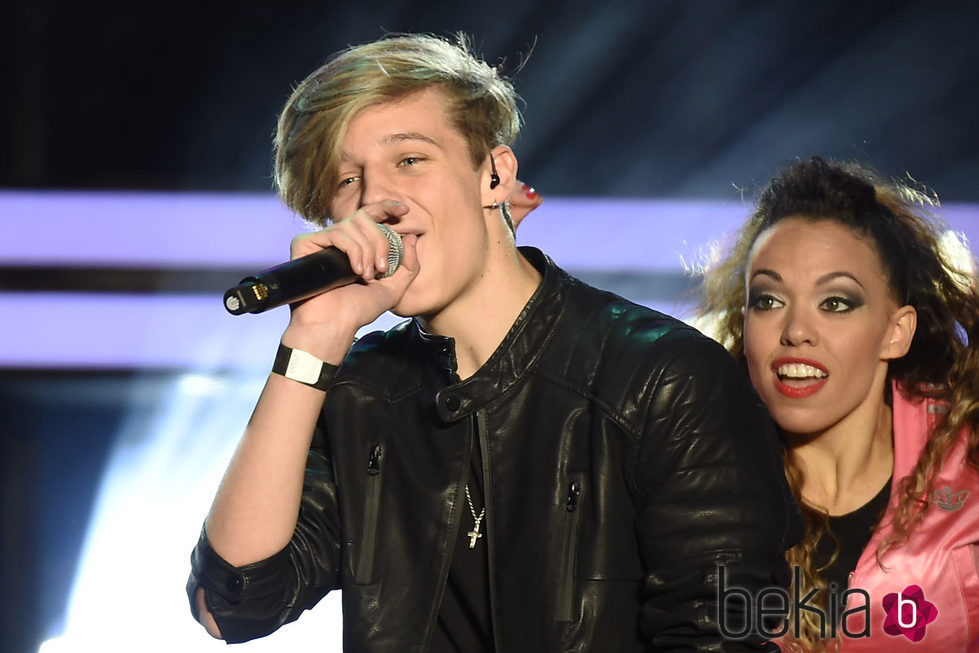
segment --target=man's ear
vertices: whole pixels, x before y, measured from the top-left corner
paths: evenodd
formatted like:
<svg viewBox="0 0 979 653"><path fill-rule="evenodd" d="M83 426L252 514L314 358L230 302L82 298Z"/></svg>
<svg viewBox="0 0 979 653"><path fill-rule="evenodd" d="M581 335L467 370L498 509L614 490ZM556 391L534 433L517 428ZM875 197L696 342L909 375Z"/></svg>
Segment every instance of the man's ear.
<svg viewBox="0 0 979 653"><path fill-rule="evenodd" d="M906 355L910 347L916 329L917 317L915 308L909 305L898 308L892 315L889 338L884 344L881 354L883 360L897 359Z"/></svg>
<svg viewBox="0 0 979 653"><path fill-rule="evenodd" d="M499 145L491 150L484 164L482 172L482 205L487 206L503 204L512 192L515 183L517 171L517 160L511 148L505 145ZM499 183L493 183L498 179Z"/></svg>

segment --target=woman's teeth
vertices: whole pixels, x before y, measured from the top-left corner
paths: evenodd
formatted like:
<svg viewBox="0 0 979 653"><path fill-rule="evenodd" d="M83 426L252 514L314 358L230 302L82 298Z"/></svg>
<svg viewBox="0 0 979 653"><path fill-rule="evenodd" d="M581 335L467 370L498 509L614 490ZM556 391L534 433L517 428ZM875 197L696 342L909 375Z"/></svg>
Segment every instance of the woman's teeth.
<svg viewBox="0 0 979 653"><path fill-rule="evenodd" d="M825 372L810 365L794 363L792 364L783 364L777 369L777 374L782 377L797 379L812 378L823 378L829 375Z"/></svg>

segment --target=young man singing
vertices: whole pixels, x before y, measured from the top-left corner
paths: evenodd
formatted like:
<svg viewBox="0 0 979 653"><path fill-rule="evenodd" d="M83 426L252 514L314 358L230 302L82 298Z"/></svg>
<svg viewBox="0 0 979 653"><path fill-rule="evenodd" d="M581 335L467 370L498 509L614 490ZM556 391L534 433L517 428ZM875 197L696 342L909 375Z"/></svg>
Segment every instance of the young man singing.
<svg viewBox="0 0 979 653"><path fill-rule="evenodd" d="M517 161L511 147L520 123L512 86L463 47L432 36L394 36L341 52L299 85L283 109L276 139L276 177L285 203L305 217L329 227L293 240L293 258L330 246L344 250L362 281L295 303L270 377L223 480L194 553L188 590L193 610L210 633L232 643L266 635L312 606L330 590L342 589L344 644L348 651L531 651L754 650L768 645L755 637L723 642L718 630L722 619L731 631L747 617L744 603L718 602L718 566L724 566L727 580L751 591L788 579L783 557L797 519L766 412L724 349L672 318L578 282L536 249L516 247L505 201L516 181ZM354 333L387 310L412 319L354 342ZM386 279L388 242L378 223L401 235L405 254L397 271ZM295 374L297 360L316 370L312 377Z"/></svg>

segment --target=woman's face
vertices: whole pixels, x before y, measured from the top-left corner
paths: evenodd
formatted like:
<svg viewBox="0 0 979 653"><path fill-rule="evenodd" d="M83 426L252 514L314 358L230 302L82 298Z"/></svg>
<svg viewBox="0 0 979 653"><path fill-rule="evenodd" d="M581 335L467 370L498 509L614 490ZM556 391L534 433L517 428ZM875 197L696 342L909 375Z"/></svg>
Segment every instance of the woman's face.
<svg viewBox="0 0 979 653"><path fill-rule="evenodd" d="M898 310L874 246L856 232L830 219L786 218L760 236L749 254L744 330L744 347L751 381L781 428L788 433L819 434L861 410L875 410L884 391L888 361L905 353L898 317L911 309Z"/></svg>

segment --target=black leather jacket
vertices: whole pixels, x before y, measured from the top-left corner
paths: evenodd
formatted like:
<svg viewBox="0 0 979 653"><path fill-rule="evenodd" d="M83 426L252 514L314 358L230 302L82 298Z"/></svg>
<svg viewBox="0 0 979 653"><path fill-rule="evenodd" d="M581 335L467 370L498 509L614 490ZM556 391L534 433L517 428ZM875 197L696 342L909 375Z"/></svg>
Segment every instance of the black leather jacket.
<svg viewBox="0 0 979 653"><path fill-rule="evenodd" d="M718 564L726 567L727 584L754 590L788 579L783 553L798 533L798 515L784 480L776 439L766 412L739 369L722 347L676 320L588 286L567 275L539 252L524 248L522 253L543 272L543 282L497 350L475 376L452 384L453 341L422 334L413 321L363 338L353 347L330 387L309 461L299 523L291 543L275 557L243 568L231 568L201 539L193 555L189 592L205 586L209 607L228 642L263 636L312 606L331 589L342 589L344 644L347 651L425 651L430 640L460 523L467 512L463 483L474 437L482 451L493 624L498 652L527 651L753 650L764 646L758 637L723 642L718 633ZM744 601L727 600L727 632L741 630Z"/></svg>

